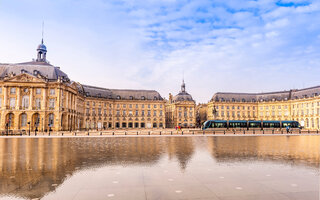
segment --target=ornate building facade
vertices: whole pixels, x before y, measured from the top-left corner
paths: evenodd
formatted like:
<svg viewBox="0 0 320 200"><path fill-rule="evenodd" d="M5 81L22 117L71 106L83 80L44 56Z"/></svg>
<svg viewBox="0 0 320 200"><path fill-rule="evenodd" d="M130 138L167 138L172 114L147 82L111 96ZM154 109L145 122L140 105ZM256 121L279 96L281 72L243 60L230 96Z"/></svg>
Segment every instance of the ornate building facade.
<svg viewBox="0 0 320 200"><path fill-rule="evenodd" d="M215 93L208 105L207 113L208 119L227 120L294 120L299 122L305 129L320 129L319 119L320 117L320 86L314 87L297 90L284 91L268 93Z"/></svg>
<svg viewBox="0 0 320 200"><path fill-rule="evenodd" d="M169 96L169 100L166 105L166 127L170 128L179 127L177 126L184 127L195 127L196 125L196 104L191 95L187 93L185 89L185 85L184 80L181 86L181 91L175 96L173 97L170 93Z"/></svg>
<svg viewBox="0 0 320 200"><path fill-rule="evenodd" d="M23 130L27 131L32 130L44 131L51 130L55 131L66 130L97 129L116 128L165 128L165 101L156 90L121 90L101 88L92 86L83 85L70 80L66 74L59 69L61 68L51 65L46 59L47 49L42 40L41 44L37 47L37 59L30 62L15 64L0 64L0 105L1 109L0 122L0 130L14 131Z"/></svg>

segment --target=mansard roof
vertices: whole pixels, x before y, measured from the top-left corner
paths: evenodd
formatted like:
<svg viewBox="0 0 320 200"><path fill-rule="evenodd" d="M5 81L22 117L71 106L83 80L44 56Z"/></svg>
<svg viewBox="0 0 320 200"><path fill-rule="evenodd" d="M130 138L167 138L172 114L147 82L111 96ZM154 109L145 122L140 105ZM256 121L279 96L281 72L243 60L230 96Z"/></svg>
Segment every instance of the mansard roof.
<svg viewBox="0 0 320 200"><path fill-rule="evenodd" d="M138 100L163 100L163 99L157 91L153 90L139 90L119 89L111 89L98 87L86 85L82 85L84 92L85 95L89 97L95 97L113 99L117 99Z"/></svg>
<svg viewBox="0 0 320 200"><path fill-rule="evenodd" d="M40 75L47 78L50 81L56 81L60 77L62 80L69 81L68 75L59 69L61 68L52 65L46 62L39 62L34 61L30 62L14 64L1 64L0 62L0 77L1 79L11 74L14 75L18 75L24 73L28 73L34 75Z"/></svg>
<svg viewBox="0 0 320 200"><path fill-rule="evenodd" d="M284 100L297 99L309 97L316 96L320 95L320 86L317 86L313 87L307 88L296 90L298 89L286 91L271 92L265 93L229 93L219 92L213 95L211 101L227 101L242 102L246 102L267 101L280 101Z"/></svg>

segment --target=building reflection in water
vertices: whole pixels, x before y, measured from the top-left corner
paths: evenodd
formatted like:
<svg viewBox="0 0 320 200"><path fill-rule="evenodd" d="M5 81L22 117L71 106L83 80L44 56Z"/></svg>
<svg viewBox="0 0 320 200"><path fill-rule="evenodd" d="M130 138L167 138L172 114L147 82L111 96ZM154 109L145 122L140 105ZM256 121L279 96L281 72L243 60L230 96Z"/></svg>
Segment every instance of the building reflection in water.
<svg viewBox="0 0 320 200"><path fill-rule="evenodd" d="M151 167L157 165L161 159L169 158L169 162L177 162L182 172L186 170L193 157L197 151L204 150L211 155L213 159L219 162L238 162L250 160L266 160L296 164L302 164L317 168L319 168L320 137L316 136L277 136L273 137L149 137L85 138L0 138L0 195L14 195L18 197L27 198L43 197L49 192L54 190L53 184L62 184L67 177L71 177L76 171L93 168L109 166L122 166L127 167L138 166Z"/></svg>
<svg viewBox="0 0 320 200"><path fill-rule="evenodd" d="M273 161L296 165L301 164L317 168L320 167L320 136L267 136L245 137L237 136L239 137L208 137L208 148L213 158L219 162L251 161L254 160Z"/></svg>

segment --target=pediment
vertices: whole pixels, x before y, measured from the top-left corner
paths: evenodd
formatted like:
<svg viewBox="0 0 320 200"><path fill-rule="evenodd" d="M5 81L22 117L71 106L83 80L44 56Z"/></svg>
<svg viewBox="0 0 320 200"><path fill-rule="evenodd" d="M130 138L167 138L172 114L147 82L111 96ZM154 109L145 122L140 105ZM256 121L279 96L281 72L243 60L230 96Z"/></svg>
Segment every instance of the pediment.
<svg viewBox="0 0 320 200"><path fill-rule="evenodd" d="M29 74L21 74L11 77L8 78L3 81L7 82L32 82L45 83L46 81L42 79Z"/></svg>

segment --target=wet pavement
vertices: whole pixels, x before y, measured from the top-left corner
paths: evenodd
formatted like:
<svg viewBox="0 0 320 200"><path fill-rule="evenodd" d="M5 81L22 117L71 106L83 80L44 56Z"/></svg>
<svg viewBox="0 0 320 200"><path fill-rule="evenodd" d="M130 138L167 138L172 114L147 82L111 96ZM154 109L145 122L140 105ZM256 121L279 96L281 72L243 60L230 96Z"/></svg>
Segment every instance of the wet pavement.
<svg viewBox="0 0 320 200"><path fill-rule="evenodd" d="M166 199L219 199L223 200L240 199L276 199L285 200L290 199L319 200L320 136L187 136L162 136L132 137L91 137L49 138L0 138L0 199L126 199Z"/></svg>

